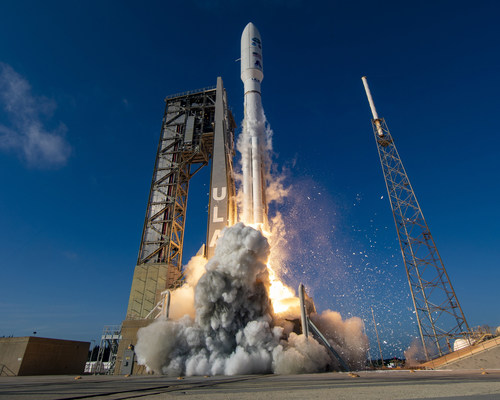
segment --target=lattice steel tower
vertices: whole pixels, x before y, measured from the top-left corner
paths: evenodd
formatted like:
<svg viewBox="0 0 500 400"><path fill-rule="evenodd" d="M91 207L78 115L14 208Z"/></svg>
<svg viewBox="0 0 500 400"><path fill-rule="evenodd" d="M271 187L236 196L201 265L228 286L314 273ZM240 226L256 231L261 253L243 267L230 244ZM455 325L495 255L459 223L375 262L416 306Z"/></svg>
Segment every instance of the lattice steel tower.
<svg viewBox="0 0 500 400"><path fill-rule="evenodd" d="M149 314L160 300L163 291L182 285L182 260L184 233L190 179L212 159L207 234L207 243L204 256L210 258L213 253L218 235L223 228L234 223L236 210L235 203L235 190L232 163L234 152L234 134L235 124L227 103L227 97L222 83L222 79L218 77L217 86L188 92L167 97L165 110L147 208L137 264L134 274L127 313L127 319L151 318Z"/></svg>
<svg viewBox="0 0 500 400"><path fill-rule="evenodd" d="M455 339L459 337L469 337L469 328L463 312L458 301L457 297L422 212L389 130L383 118L379 118L365 76L363 82L373 116L372 125L396 227L413 302L415 308L417 321L423 347L427 360L443 355L451 351L450 339Z"/></svg>

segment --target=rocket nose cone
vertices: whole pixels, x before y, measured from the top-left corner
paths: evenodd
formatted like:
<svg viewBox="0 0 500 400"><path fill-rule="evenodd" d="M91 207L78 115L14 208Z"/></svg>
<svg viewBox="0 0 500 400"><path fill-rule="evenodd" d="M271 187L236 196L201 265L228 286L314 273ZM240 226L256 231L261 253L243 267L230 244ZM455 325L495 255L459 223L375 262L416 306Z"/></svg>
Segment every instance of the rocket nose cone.
<svg viewBox="0 0 500 400"><path fill-rule="evenodd" d="M249 22L246 26L242 34L242 38L245 37L259 37L260 39L260 34L258 30L255 25L251 22Z"/></svg>
<svg viewBox="0 0 500 400"><path fill-rule="evenodd" d="M262 43L259 32L253 23L248 23L243 32L241 38L241 77L244 82L251 78L260 82L263 78L263 66L262 47Z"/></svg>
<svg viewBox="0 0 500 400"><path fill-rule="evenodd" d="M251 28L255 29L255 25L251 22L250 22L246 25L245 30L249 29L253 29Z"/></svg>

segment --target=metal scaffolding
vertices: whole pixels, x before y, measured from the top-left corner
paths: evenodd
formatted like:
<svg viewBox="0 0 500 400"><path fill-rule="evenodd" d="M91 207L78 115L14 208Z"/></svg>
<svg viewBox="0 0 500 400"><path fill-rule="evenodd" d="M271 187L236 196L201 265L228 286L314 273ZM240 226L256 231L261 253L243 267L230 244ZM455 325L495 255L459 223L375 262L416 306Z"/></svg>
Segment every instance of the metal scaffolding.
<svg viewBox="0 0 500 400"><path fill-rule="evenodd" d="M127 314L127 319L145 319L159 301L163 290L175 288L183 284L182 260L185 223L190 179L213 159L213 164L217 164L218 172L225 183L224 192L231 196L234 191L234 181L231 162L226 160L231 158L234 151L233 138L235 125L227 104L225 92L220 77L217 86L183 93L167 97L151 186L136 269L134 275ZM219 231L227 224L229 213L234 213L234 206L223 208L223 203L214 205L220 217L215 222L222 222ZM222 154L215 160L214 154L219 154L218 147L222 147ZM216 180L212 169L211 182ZM220 166L219 157L220 158L226 167ZM230 200L234 202L234 194Z"/></svg>
<svg viewBox="0 0 500 400"><path fill-rule="evenodd" d="M138 264L168 263L170 267L167 276L167 287L173 287L179 284L181 274L183 241L189 184L190 179L203 167L208 164L213 145L213 126L216 90L212 88L198 93L175 97L166 99L166 106L163 121L163 134L160 139L143 231L138 260ZM192 170L193 164L197 167Z"/></svg>
<svg viewBox="0 0 500 400"><path fill-rule="evenodd" d="M107 374L112 375L114 372L118 349L119 343L121 339L121 325L110 325L104 327L100 343L96 362L94 368L91 368L90 372L97 374ZM108 361L104 363L104 357L106 352L109 352Z"/></svg>
<svg viewBox="0 0 500 400"><path fill-rule="evenodd" d="M425 355L428 360L452 351L451 339L469 336L469 328L446 270L403 165L390 132L383 118L379 118L377 113L365 77L363 80L373 115L372 124L383 173L395 223L416 315L419 330Z"/></svg>

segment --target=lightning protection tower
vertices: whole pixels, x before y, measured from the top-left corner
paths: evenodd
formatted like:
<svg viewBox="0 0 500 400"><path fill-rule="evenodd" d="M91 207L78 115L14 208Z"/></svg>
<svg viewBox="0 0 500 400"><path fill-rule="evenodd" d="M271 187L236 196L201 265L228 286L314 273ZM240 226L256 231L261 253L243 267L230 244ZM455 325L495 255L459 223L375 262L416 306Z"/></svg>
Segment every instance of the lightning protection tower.
<svg viewBox="0 0 500 400"><path fill-rule="evenodd" d="M226 226L232 225L236 220L235 187L232 160L234 156L234 130L236 126L227 102L227 96L220 76L217 80L217 86L178 94L167 97L149 197L136 267L135 267L126 318L122 325L122 339L118 350L117 365L117 373L120 373L125 350L134 346L138 329L151 323L160 309L164 294L169 290L180 286L183 282L182 262L184 235L190 179L211 161L207 239L202 255L209 258L213 255L217 239L222 229Z"/></svg>
<svg viewBox="0 0 500 400"><path fill-rule="evenodd" d="M469 336L469 327L426 221L420 207L389 130L383 118L379 118L365 76L362 79L373 116L372 125L398 236L416 315L419 330L425 355L428 361L436 356L441 356L451 351L450 339Z"/></svg>

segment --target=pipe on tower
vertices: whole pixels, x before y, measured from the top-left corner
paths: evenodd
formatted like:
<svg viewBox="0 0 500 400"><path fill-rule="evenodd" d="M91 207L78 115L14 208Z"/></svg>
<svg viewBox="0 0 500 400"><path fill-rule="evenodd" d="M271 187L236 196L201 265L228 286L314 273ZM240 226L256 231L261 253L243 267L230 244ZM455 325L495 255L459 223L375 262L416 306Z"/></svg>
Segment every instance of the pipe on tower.
<svg viewBox="0 0 500 400"><path fill-rule="evenodd" d="M381 137L384 136L384 135L381 123L374 103L373 98L370 91L366 76L361 77L363 83L368 100L371 110L373 117L374 122L377 130L377 134Z"/></svg>

